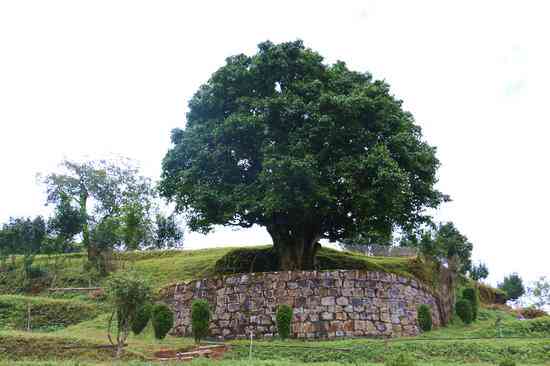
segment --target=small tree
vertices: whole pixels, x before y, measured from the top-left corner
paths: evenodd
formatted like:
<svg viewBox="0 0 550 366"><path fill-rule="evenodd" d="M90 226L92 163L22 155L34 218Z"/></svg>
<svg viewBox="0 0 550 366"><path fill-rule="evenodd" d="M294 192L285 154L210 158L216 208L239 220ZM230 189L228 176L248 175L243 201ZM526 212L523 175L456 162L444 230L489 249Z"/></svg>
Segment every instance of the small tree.
<svg viewBox="0 0 550 366"><path fill-rule="evenodd" d="M550 305L550 281L545 277L541 277L533 283L533 286L528 289L528 293L534 300L534 305L540 309L546 306Z"/></svg>
<svg viewBox="0 0 550 366"><path fill-rule="evenodd" d="M472 308L472 321L476 321L479 309L479 296L477 290L474 288L467 288L463 290L463 298L471 302Z"/></svg>
<svg viewBox="0 0 550 366"><path fill-rule="evenodd" d="M465 299L461 299L456 302L456 312L457 314L464 323L468 325L472 323L472 305L470 301Z"/></svg>
<svg viewBox="0 0 550 366"><path fill-rule="evenodd" d="M209 305L207 301L203 299L198 299L193 301L192 306L191 314L192 322L192 330L195 341L199 345L201 340L208 335L209 324L210 318L210 310Z"/></svg>
<svg viewBox="0 0 550 366"><path fill-rule="evenodd" d="M140 277L137 273L127 272L122 272L112 275L108 280L106 286L106 292L112 306L112 313L108 325L108 338L110 342L116 349L115 355L118 359L120 357L126 340L129 334L131 326L134 322L140 309L151 299L151 288L148 282ZM113 332L114 330L115 339L113 339Z"/></svg>
<svg viewBox="0 0 550 366"><path fill-rule="evenodd" d="M503 282L498 284L498 288L506 292L507 294L507 299L515 301L519 298L525 293L525 289L521 277L517 273L513 273L508 276L505 276Z"/></svg>
<svg viewBox="0 0 550 366"><path fill-rule="evenodd" d="M139 309L131 325L132 332L136 335L140 334L145 328L149 322L151 317L152 309L152 303L147 302Z"/></svg>
<svg viewBox="0 0 550 366"><path fill-rule="evenodd" d="M157 304L152 307L151 319L154 331L155 338L160 340L165 338L168 333L173 326L174 321L174 317L173 313L170 309L166 304Z"/></svg>
<svg viewBox="0 0 550 366"><path fill-rule="evenodd" d="M418 322L420 327L422 331L426 332L431 330L432 328L432 318L430 306L425 304L423 304L418 307Z"/></svg>
<svg viewBox="0 0 550 366"><path fill-rule="evenodd" d="M283 340L289 338L291 330L291 323L293 315L293 309L289 305L283 304L278 307L277 311L276 316L277 327L279 335Z"/></svg>
<svg viewBox="0 0 550 366"><path fill-rule="evenodd" d="M481 280L485 279L488 277L489 273L488 267L484 263L480 263L477 265L472 265L471 269L470 270L470 278L473 280L477 282Z"/></svg>

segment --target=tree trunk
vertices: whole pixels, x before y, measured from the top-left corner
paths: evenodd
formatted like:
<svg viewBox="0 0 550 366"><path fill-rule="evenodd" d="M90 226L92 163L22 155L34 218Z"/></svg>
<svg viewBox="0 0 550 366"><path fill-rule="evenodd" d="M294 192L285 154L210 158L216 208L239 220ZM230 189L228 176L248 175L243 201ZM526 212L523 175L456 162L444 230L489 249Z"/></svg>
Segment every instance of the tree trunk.
<svg viewBox="0 0 550 366"><path fill-rule="evenodd" d="M285 225L271 225L266 227L272 238L274 247L280 259L280 266L282 270L315 270L315 256L320 246L318 242L321 236L317 231L311 228L303 228L299 229L291 228Z"/></svg>

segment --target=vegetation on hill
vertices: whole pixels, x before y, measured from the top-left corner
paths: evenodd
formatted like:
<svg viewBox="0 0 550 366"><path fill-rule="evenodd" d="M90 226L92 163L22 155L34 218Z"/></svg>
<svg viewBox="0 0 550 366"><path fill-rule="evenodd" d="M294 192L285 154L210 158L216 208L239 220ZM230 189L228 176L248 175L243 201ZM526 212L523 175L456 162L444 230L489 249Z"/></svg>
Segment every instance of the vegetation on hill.
<svg viewBox="0 0 550 366"><path fill-rule="evenodd" d="M14 295L0 295L0 328L17 329L27 329L28 325L33 330L48 331L52 331L87 320L95 318L101 311L98 305L88 302L72 299L74 300L55 299L43 297L24 296Z"/></svg>

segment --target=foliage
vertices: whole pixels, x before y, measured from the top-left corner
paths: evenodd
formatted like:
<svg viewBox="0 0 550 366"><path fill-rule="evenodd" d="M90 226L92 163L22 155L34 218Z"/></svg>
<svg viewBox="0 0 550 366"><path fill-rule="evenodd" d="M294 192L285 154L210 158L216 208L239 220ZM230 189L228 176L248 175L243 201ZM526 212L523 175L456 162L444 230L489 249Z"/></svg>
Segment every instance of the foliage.
<svg viewBox="0 0 550 366"><path fill-rule="evenodd" d="M53 299L35 296L30 297L14 295L0 295L0 328L27 329L28 313L29 309L31 314L30 323L31 329L45 331L56 328L69 326L93 318L99 314L99 309L96 305L76 300L69 300Z"/></svg>
<svg viewBox="0 0 550 366"><path fill-rule="evenodd" d="M132 332L136 335L140 334L146 327L151 317L153 305L147 302L141 306L137 312L135 318L132 320L131 327Z"/></svg>
<svg viewBox="0 0 550 366"><path fill-rule="evenodd" d="M276 314L276 323L279 336L284 340L290 337L291 330L291 326L293 314L293 310L288 304L282 304L278 306Z"/></svg>
<svg viewBox="0 0 550 366"><path fill-rule="evenodd" d="M417 364L416 363L413 357L406 353L398 353L387 358L384 363L384 366L414 366Z"/></svg>
<svg viewBox="0 0 550 366"><path fill-rule="evenodd" d="M512 358L508 357L509 358L505 358L498 363L498 366L516 366L516 363Z"/></svg>
<svg viewBox="0 0 550 366"><path fill-rule="evenodd" d="M431 309L429 305L423 304L418 307L418 321L420 329L425 332L431 331L432 327L432 318Z"/></svg>
<svg viewBox="0 0 550 366"><path fill-rule="evenodd" d="M519 314L524 318L527 319L533 319L548 316L548 313L541 309L533 306L529 306L531 307L522 308L518 310Z"/></svg>
<svg viewBox="0 0 550 366"><path fill-rule="evenodd" d="M505 304L507 295L503 290L486 285L481 283L482 284L478 284L478 289L480 301L485 304Z"/></svg>
<svg viewBox="0 0 550 366"><path fill-rule="evenodd" d="M446 223L441 223L434 228L429 226L416 231L406 233L401 241L401 246L408 246L419 247L423 255L433 258L442 263L448 264L449 268L460 273L464 274L471 268L471 255L473 246L466 236L460 233L451 221Z"/></svg>
<svg viewBox="0 0 550 366"><path fill-rule="evenodd" d="M471 305L472 313L472 321L476 321L477 319L479 308L479 303L480 303L478 294L477 289L469 287L471 288L466 288L463 290L462 297L467 300L470 301Z"/></svg>
<svg viewBox="0 0 550 366"><path fill-rule="evenodd" d="M209 305L207 301L203 299L197 299L192 302L191 316L192 324L192 330L195 341L197 344L208 335L208 332L211 315Z"/></svg>
<svg viewBox="0 0 550 366"><path fill-rule="evenodd" d="M456 311L457 314L462 321L467 325L472 323L473 319L472 303L468 300L464 299L459 299L456 303L455 307Z"/></svg>
<svg viewBox="0 0 550 366"><path fill-rule="evenodd" d="M479 281L487 278L489 274L489 271L487 265L483 263L479 263L478 265L472 265L469 272L470 272L470 278L471 278L475 281Z"/></svg>
<svg viewBox="0 0 550 366"><path fill-rule="evenodd" d="M155 227L153 233L152 244L153 242L153 249L163 249L180 247L183 239L183 230L178 223L174 214L167 216L158 213L155 218Z"/></svg>
<svg viewBox="0 0 550 366"><path fill-rule="evenodd" d="M73 237L82 231L85 220L80 211L79 208L73 206L71 199L67 195L60 193L60 197L56 203L56 207L53 217L48 220L48 231L55 237L50 241L51 245L47 248L47 253L64 253L70 251Z"/></svg>
<svg viewBox="0 0 550 366"><path fill-rule="evenodd" d="M113 274L108 280L105 286L107 295L112 306L112 312L111 319L108 326L108 338L112 345L116 347L116 353L117 357L121 356L122 349L127 338L132 324L142 306L150 300L151 296L151 289L150 284L136 273L130 271L128 272L121 272ZM112 321L115 320L116 344L112 337Z"/></svg>
<svg viewBox="0 0 550 366"><path fill-rule="evenodd" d="M47 202L55 204L59 207L65 201L69 200L77 206L82 220L81 227L83 244L88 250L88 259L92 262L96 262L99 258L101 248L92 240L90 230L99 231L104 235L107 228L114 229L114 222L117 222L116 229L125 224L125 228L130 231L136 229L135 225L130 229L128 229L128 211L136 205L143 207L149 207L149 203L155 194L149 179L138 175L138 170L128 159L77 162L65 160L61 164L63 171L59 173L51 173L41 178L47 189ZM126 240L135 240L134 234L122 237ZM117 244L121 240L116 240L111 245ZM97 225L103 225L98 229L93 229ZM115 237L115 230L110 235ZM131 241L130 246L135 243ZM102 245L106 245L105 241Z"/></svg>
<svg viewBox="0 0 550 366"><path fill-rule="evenodd" d="M533 284L528 290L529 296L534 299L534 305L539 308L543 308L545 306L550 306L550 280L543 276L536 280Z"/></svg>
<svg viewBox="0 0 550 366"><path fill-rule="evenodd" d="M505 276L503 282L498 284L498 288L506 292L508 300L516 300L520 297L525 293L525 289L521 277L517 273L513 273L508 276Z"/></svg>
<svg viewBox="0 0 550 366"><path fill-rule="evenodd" d="M402 102L393 96L386 82L373 79L370 74L350 71L342 61L327 66L320 55L297 41L279 44L263 42L254 56L239 55L227 58L226 63L201 87L190 101L185 130L175 129L171 137L173 145L163 160L160 190L162 195L175 203L178 211L187 213L191 230L207 232L216 224L249 227L255 224L266 227L272 238L284 269L313 269L317 242L323 237L333 241L351 237L356 233L371 230L388 234L393 228L413 226L426 220L425 208L436 207L445 197L434 188L439 162L435 155L435 148L424 142L420 129L409 112L402 110Z"/></svg>
<svg viewBox="0 0 550 366"><path fill-rule="evenodd" d="M155 339L164 339L170 330L173 326L174 320L174 314L166 304L159 303L154 305L151 312L151 320L154 331Z"/></svg>

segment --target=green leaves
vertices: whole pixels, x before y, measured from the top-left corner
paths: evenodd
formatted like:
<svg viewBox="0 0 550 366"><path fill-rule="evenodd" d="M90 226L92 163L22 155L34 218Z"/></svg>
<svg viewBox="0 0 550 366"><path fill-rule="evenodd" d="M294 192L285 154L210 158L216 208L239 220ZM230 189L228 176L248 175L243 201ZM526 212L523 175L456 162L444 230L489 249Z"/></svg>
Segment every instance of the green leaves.
<svg viewBox="0 0 550 366"><path fill-rule="evenodd" d="M269 226L284 224L279 232L293 232L292 237L342 239L360 231L376 230L386 233L397 227L411 226L426 219L424 209L437 206L444 196L434 188L439 163L435 155L435 149L423 141L420 130L409 113L402 110L400 101L393 96L385 82L373 80L370 74L351 71L341 62L331 65L323 64L319 54L297 41L279 44L263 42L254 56L239 55L232 57L201 87L190 101L186 130L175 130L172 134L173 145L164 158L160 189L163 196L175 202L177 210L187 213L191 229L205 232L216 224L248 227L254 224Z"/></svg>

